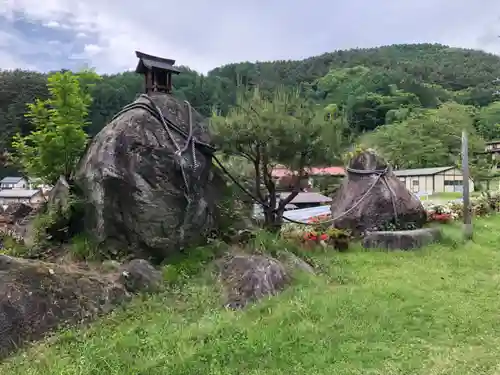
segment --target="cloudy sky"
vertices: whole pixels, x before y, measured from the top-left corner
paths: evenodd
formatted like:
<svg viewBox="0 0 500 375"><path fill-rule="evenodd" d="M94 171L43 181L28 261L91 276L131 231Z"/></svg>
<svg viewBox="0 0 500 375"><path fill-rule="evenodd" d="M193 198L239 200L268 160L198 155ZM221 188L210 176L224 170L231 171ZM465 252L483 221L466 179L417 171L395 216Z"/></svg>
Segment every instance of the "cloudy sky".
<svg viewBox="0 0 500 375"><path fill-rule="evenodd" d="M115 72L133 68L136 62L134 50L176 59L178 63L205 72L221 64L246 60L297 59L345 48L366 47L396 43L436 42L457 46L480 49L500 54L500 0L265 0L83 0L0 0L0 69L26 68L44 71L62 68L74 69L87 65L96 68L98 72Z"/></svg>

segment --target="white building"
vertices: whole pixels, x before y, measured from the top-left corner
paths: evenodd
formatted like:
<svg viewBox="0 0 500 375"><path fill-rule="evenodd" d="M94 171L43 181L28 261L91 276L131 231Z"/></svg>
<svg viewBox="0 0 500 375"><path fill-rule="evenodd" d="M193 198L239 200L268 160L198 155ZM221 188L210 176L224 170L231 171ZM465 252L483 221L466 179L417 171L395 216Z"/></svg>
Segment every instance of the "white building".
<svg viewBox="0 0 500 375"><path fill-rule="evenodd" d="M404 182L408 190L415 193L420 192L427 192L430 194L446 192L463 192L463 178L461 170L453 166L447 166L445 167L425 168L398 170L394 170L394 174L403 182ZM469 178L469 190L474 191L474 182Z"/></svg>
<svg viewBox="0 0 500 375"><path fill-rule="evenodd" d="M0 191L0 205L5 206L15 203L21 203L33 205L39 204L45 202L45 197L40 189L24 189L8 189Z"/></svg>
<svg viewBox="0 0 500 375"><path fill-rule="evenodd" d="M6 177L1 180L0 181L0 189L24 189L28 188L28 182L25 178L21 177Z"/></svg>

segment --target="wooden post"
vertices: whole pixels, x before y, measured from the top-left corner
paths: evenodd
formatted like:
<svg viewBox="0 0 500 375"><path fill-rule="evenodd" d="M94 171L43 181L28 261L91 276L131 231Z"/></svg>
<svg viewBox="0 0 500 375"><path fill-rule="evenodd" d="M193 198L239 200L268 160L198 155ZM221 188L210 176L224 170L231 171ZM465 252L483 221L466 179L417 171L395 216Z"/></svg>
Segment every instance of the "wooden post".
<svg viewBox="0 0 500 375"><path fill-rule="evenodd" d="M464 129L462 132L462 163L463 185L463 216L464 222L463 231L465 240L471 240L473 236L473 231L472 224L470 203L469 184L470 175L469 172L468 147L468 140L467 133Z"/></svg>
<svg viewBox="0 0 500 375"><path fill-rule="evenodd" d="M166 89L168 94L171 94L172 92L172 76L170 72L167 72L166 75Z"/></svg>
<svg viewBox="0 0 500 375"><path fill-rule="evenodd" d="M150 70L148 70L146 74L146 93L149 94L150 94L153 88L153 82L152 71Z"/></svg>

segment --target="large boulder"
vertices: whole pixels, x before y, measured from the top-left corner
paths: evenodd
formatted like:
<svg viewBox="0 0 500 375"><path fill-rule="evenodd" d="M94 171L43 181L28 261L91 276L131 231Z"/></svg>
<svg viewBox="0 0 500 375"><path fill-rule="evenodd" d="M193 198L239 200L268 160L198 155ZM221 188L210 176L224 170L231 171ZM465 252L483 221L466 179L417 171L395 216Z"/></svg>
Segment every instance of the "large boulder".
<svg viewBox="0 0 500 375"><path fill-rule="evenodd" d="M26 260L0 255L0 360L27 341L39 339L49 332L62 325L80 323L94 318L113 309L118 304L129 299L130 295L122 284L118 283L116 275L102 275L86 270L80 269L75 266L53 264L30 260Z"/></svg>
<svg viewBox="0 0 500 375"><path fill-rule="evenodd" d="M125 249L139 257L148 256L160 260L201 239L214 225L217 175L214 171L211 159L213 150L209 145L211 141L206 122L201 115L170 95L159 93L149 96L141 96L133 103L125 108L95 137L81 160L75 176L75 181L87 203L85 221L89 233L93 235L98 243L107 243L114 248ZM192 117L192 135L199 143L187 145L187 149L179 156L176 144L182 148L186 145L189 131L190 113ZM157 109L164 116L165 124L158 115Z"/></svg>
<svg viewBox="0 0 500 375"><path fill-rule="evenodd" d="M347 174L340 188L332 199L331 210L334 227L351 230L356 236L367 231L374 231L384 229L389 223L394 224L399 228L406 229L422 227L426 220L426 212L419 198L410 192L403 183L396 177L387 163L371 149L356 154L350 161L347 170Z"/></svg>

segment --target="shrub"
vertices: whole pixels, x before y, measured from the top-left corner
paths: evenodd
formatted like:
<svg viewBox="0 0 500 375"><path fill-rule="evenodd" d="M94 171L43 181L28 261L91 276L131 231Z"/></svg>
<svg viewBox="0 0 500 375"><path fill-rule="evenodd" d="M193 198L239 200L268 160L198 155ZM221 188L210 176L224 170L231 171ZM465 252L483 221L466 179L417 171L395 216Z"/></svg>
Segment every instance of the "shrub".
<svg viewBox="0 0 500 375"><path fill-rule="evenodd" d="M0 249L0 254L11 255L9 256L19 257L30 258L32 255L29 248L22 244L10 235L6 234L2 234L0 241L2 245Z"/></svg>
<svg viewBox="0 0 500 375"><path fill-rule="evenodd" d="M70 239L70 248L71 254L75 256L77 259L84 260L94 260L100 257L99 256L98 245L96 244L84 234L79 234Z"/></svg>
<svg viewBox="0 0 500 375"><path fill-rule="evenodd" d="M429 221L434 221L447 222L461 218L463 215L463 202L460 200L456 200L441 204L423 202L428 215ZM493 192L483 192L480 196L470 198L471 212L473 216L477 216L479 217L498 212L500 211L500 191Z"/></svg>
<svg viewBox="0 0 500 375"><path fill-rule="evenodd" d="M459 218L459 214L461 210L460 206L455 202L452 204L450 201L449 203L443 204L430 203L424 204L426 211L427 217L427 221L430 222L448 223Z"/></svg>
<svg viewBox="0 0 500 375"><path fill-rule="evenodd" d="M348 231L332 227L328 221L330 215L322 215L310 219L308 225L303 225L292 223L286 224L282 227L281 234L282 238L292 240L299 243L308 248L321 246L326 247L330 246L342 251L348 249L351 238L351 233Z"/></svg>

